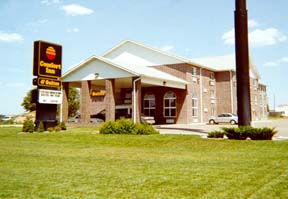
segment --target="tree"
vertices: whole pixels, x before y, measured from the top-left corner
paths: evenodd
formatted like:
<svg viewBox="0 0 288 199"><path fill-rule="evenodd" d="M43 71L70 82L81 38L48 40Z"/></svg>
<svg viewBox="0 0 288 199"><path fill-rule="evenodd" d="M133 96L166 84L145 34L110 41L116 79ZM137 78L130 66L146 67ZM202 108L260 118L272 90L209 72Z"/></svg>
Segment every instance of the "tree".
<svg viewBox="0 0 288 199"><path fill-rule="evenodd" d="M69 112L69 117L74 117L79 109L80 103L80 98L79 91L75 88L69 88L69 96L68 100ZM30 90L23 99L22 106L26 111L31 112L36 110L36 103L32 103L32 94L33 90L37 90L35 89L37 88Z"/></svg>
<svg viewBox="0 0 288 199"><path fill-rule="evenodd" d="M80 103L80 99L79 90L78 90L75 88L69 88L68 101L69 110L68 112L68 116L71 117L75 116L77 112L79 109Z"/></svg>
<svg viewBox="0 0 288 199"><path fill-rule="evenodd" d="M26 111L31 112L36 110L36 103L32 103L32 94L33 90L35 90L37 89L33 89L29 91L28 91L25 97L24 97L21 105Z"/></svg>

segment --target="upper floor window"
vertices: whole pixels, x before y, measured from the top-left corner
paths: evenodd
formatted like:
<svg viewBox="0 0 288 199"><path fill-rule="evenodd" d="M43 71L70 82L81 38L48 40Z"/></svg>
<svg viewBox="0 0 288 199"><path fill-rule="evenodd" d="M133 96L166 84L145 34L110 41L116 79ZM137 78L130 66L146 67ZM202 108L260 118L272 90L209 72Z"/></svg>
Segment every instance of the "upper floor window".
<svg viewBox="0 0 288 199"><path fill-rule="evenodd" d="M209 76L211 80L214 80L215 78L215 73L214 72L210 72Z"/></svg>
<svg viewBox="0 0 288 199"><path fill-rule="evenodd" d="M164 117L176 117L176 97L175 93L170 91L170 92L165 93L164 98Z"/></svg>
<svg viewBox="0 0 288 199"><path fill-rule="evenodd" d="M143 105L145 106L143 106L144 112L143 110L144 114L144 115L149 116L155 116L155 109L156 105L155 100L155 95L153 94L145 94L144 97L144 101Z"/></svg>
<svg viewBox="0 0 288 199"><path fill-rule="evenodd" d="M193 76L197 76L197 69L198 68L194 67L192 69L192 74Z"/></svg>
<svg viewBox="0 0 288 199"><path fill-rule="evenodd" d="M197 117L198 115L198 98L196 93L193 93L192 96L192 117Z"/></svg>

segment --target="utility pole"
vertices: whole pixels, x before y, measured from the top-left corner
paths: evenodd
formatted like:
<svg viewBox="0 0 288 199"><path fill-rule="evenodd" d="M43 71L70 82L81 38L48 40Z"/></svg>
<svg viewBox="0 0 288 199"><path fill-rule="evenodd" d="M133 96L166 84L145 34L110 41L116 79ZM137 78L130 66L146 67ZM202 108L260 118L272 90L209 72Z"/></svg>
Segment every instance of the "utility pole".
<svg viewBox="0 0 288 199"><path fill-rule="evenodd" d="M236 68L237 90L237 99L238 121L238 126L251 126L251 115L250 92L250 86L249 63L249 56L248 33L248 21L246 5L246 0L236 0L236 9L234 14L235 18L235 39L236 61Z"/></svg>

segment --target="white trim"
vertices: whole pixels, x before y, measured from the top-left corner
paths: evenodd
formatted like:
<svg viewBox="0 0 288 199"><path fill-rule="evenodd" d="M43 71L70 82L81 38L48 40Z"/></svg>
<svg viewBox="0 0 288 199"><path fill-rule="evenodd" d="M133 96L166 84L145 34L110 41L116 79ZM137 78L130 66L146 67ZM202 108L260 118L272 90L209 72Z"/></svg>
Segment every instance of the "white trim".
<svg viewBox="0 0 288 199"><path fill-rule="evenodd" d="M200 68L200 98L201 96L200 103L200 110L201 108L200 115L200 120L202 124L203 122L203 89L202 91L203 85L202 70L202 68Z"/></svg>
<svg viewBox="0 0 288 199"><path fill-rule="evenodd" d="M173 88L186 89L186 84L184 80L184 82L180 82L162 79L152 78L154 77L141 76L141 82L144 83L153 85L169 87Z"/></svg>
<svg viewBox="0 0 288 199"><path fill-rule="evenodd" d="M136 123L137 123L137 109L136 111L137 107L136 104L139 104L137 103L136 94L136 82L142 79L141 78L141 77L136 78L138 79L133 80L133 122Z"/></svg>
<svg viewBox="0 0 288 199"><path fill-rule="evenodd" d="M231 113L234 113L234 100L233 93L234 95L233 86L233 77L232 70L229 71L230 75L230 92L231 106Z"/></svg>

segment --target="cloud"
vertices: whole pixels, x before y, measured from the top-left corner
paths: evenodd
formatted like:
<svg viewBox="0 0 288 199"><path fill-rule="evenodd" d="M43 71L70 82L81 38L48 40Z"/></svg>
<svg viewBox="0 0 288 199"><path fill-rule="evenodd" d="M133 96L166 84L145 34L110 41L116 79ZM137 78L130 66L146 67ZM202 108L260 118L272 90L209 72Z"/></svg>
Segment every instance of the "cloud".
<svg viewBox="0 0 288 199"><path fill-rule="evenodd" d="M170 45L166 45L162 47L160 47L160 50L164 51L169 52L173 51L175 48L174 46Z"/></svg>
<svg viewBox="0 0 288 199"><path fill-rule="evenodd" d="M63 9L65 11L66 15L70 16L74 16L89 15L95 12L93 10L77 4L68 4L70 5L65 5L60 8Z"/></svg>
<svg viewBox="0 0 288 199"><path fill-rule="evenodd" d="M249 39L250 45L254 47L263 46L267 46L274 45L278 43L283 42L287 40L287 37L277 29L275 28L268 28L264 30L258 29L255 30L250 33L249 34Z"/></svg>
<svg viewBox="0 0 288 199"><path fill-rule="evenodd" d="M275 45L275 44L283 42L287 40L287 37L281 32L277 29L275 28L269 28L265 29L256 29L250 32L248 36L249 38L249 46L252 47L259 47ZM235 36L234 29L231 30L223 34L222 39L223 41L224 39L224 44L230 45L234 45L235 43Z"/></svg>
<svg viewBox="0 0 288 199"><path fill-rule="evenodd" d="M288 63L288 57L283 57L277 60L279 63Z"/></svg>
<svg viewBox="0 0 288 199"><path fill-rule="evenodd" d="M67 29L67 32L70 33L76 33L80 31L78 28L70 28L72 29Z"/></svg>
<svg viewBox="0 0 288 199"><path fill-rule="evenodd" d="M23 35L21 35L17 33L9 33L1 32L0 30L0 42L5 42L9 43L16 42L20 42L24 40L22 36Z"/></svg>
<svg viewBox="0 0 288 199"><path fill-rule="evenodd" d="M41 3L45 5L49 5L58 4L62 1L59 0L42 0Z"/></svg>
<svg viewBox="0 0 288 199"><path fill-rule="evenodd" d="M269 67L273 67L278 66L278 63L274 62L267 62L263 64L264 66Z"/></svg>
<svg viewBox="0 0 288 199"><path fill-rule="evenodd" d="M251 19L253 20L248 20L248 27L250 28L254 28L259 26L259 23L255 20Z"/></svg>
<svg viewBox="0 0 288 199"><path fill-rule="evenodd" d="M279 65L284 63L288 63L288 57L283 57L279 59L278 59L275 61L270 61L263 64L265 66L270 67L274 67L279 66Z"/></svg>

